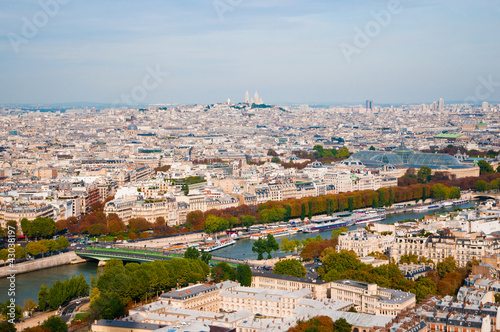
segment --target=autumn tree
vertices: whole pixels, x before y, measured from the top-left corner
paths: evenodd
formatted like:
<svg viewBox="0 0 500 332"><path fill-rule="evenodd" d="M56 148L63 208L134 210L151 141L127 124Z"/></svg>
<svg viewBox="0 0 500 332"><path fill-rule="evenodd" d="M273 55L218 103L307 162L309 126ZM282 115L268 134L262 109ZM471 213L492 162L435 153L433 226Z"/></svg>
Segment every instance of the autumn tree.
<svg viewBox="0 0 500 332"><path fill-rule="evenodd" d="M224 262L220 262L212 268L211 275L212 280L217 283L226 280L233 280L233 282L236 278L236 274L235 269L226 263Z"/></svg>

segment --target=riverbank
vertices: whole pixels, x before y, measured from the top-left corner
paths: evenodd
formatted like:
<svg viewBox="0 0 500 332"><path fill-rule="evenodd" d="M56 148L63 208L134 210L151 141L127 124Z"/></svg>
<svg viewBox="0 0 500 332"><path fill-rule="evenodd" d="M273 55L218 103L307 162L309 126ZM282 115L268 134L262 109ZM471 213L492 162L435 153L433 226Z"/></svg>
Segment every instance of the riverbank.
<svg viewBox="0 0 500 332"><path fill-rule="evenodd" d="M86 262L87 261L81 258L73 251L64 253L30 261L19 263L15 265L15 275L39 270L69 264L73 264ZM7 277L13 273L10 267L8 265L0 267L0 278Z"/></svg>
<svg viewBox="0 0 500 332"><path fill-rule="evenodd" d="M46 320L50 317L55 315L57 312L56 310L48 312L42 313L34 317L29 318L25 320L16 324L15 325L17 331L22 331L27 328L35 327L40 325Z"/></svg>
<svg viewBox="0 0 500 332"><path fill-rule="evenodd" d="M192 243L201 241L208 237L207 233L199 232L201 233L187 234L181 235L164 238L153 238L153 239L123 244L117 244L118 247L134 249L161 249L165 247L169 247L181 243Z"/></svg>

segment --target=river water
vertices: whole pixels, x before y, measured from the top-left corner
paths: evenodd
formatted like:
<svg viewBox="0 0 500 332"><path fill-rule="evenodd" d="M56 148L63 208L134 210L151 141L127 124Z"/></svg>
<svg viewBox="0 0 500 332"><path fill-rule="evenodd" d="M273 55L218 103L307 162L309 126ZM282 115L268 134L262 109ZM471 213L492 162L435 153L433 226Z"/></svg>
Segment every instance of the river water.
<svg viewBox="0 0 500 332"><path fill-rule="evenodd" d="M49 287L57 280L63 280L74 275L83 274L89 284L91 275L96 275L98 265L96 261L95 261L78 264L70 264L16 275L16 288L15 292L16 304L22 305L25 299L32 299L37 302L38 293L42 285ZM0 280L0 301L3 302L7 301L10 297L8 296L9 282L5 277Z"/></svg>
<svg viewBox="0 0 500 332"><path fill-rule="evenodd" d="M37 271L16 275L16 303L22 305L25 299L31 298L36 301L41 284L49 287L57 280L63 280L73 275L78 275L82 273L90 285L90 275L97 275L97 262L87 262L82 264L70 265L65 265ZM244 260L257 259L257 254L252 252L253 241L247 239L237 240L235 245L211 252L213 255ZM422 218L424 215L439 212L453 211L456 207L451 206L442 209L418 213L411 212L388 215L381 223L392 223L406 219L417 218ZM331 234L331 230L314 233L298 233L287 238L290 239L301 239L309 237L315 237L319 234L324 238L330 238ZM5 302L9 298L8 294L9 282L5 277L0 280L0 301ZM287 255L285 253L278 251L273 253L274 257ZM459 206L463 209L473 206L474 202ZM365 225L349 226L350 230ZM283 238L278 238L278 243Z"/></svg>

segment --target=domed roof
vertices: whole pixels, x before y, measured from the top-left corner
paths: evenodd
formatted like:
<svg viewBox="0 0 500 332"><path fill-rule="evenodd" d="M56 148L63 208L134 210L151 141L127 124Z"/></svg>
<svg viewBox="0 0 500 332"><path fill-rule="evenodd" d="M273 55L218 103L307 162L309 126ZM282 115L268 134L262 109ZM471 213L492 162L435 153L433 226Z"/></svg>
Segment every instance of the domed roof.
<svg viewBox="0 0 500 332"><path fill-rule="evenodd" d="M138 127L133 123L132 123L126 128L129 130L138 130Z"/></svg>

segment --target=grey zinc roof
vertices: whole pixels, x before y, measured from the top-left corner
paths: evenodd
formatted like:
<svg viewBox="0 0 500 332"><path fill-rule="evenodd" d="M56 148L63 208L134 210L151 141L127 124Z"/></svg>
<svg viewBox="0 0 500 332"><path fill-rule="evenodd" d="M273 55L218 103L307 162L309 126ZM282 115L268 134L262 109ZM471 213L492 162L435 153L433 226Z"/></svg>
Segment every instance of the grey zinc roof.
<svg viewBox="0 0 500 332"><path fill-rule="evenodd" d="M163 327L163 325L157 324L143 323L130 321L110 320L106 320L102 319L91 325L112 327L119 328L134 329L138 329L154 331Z"/></svg>

